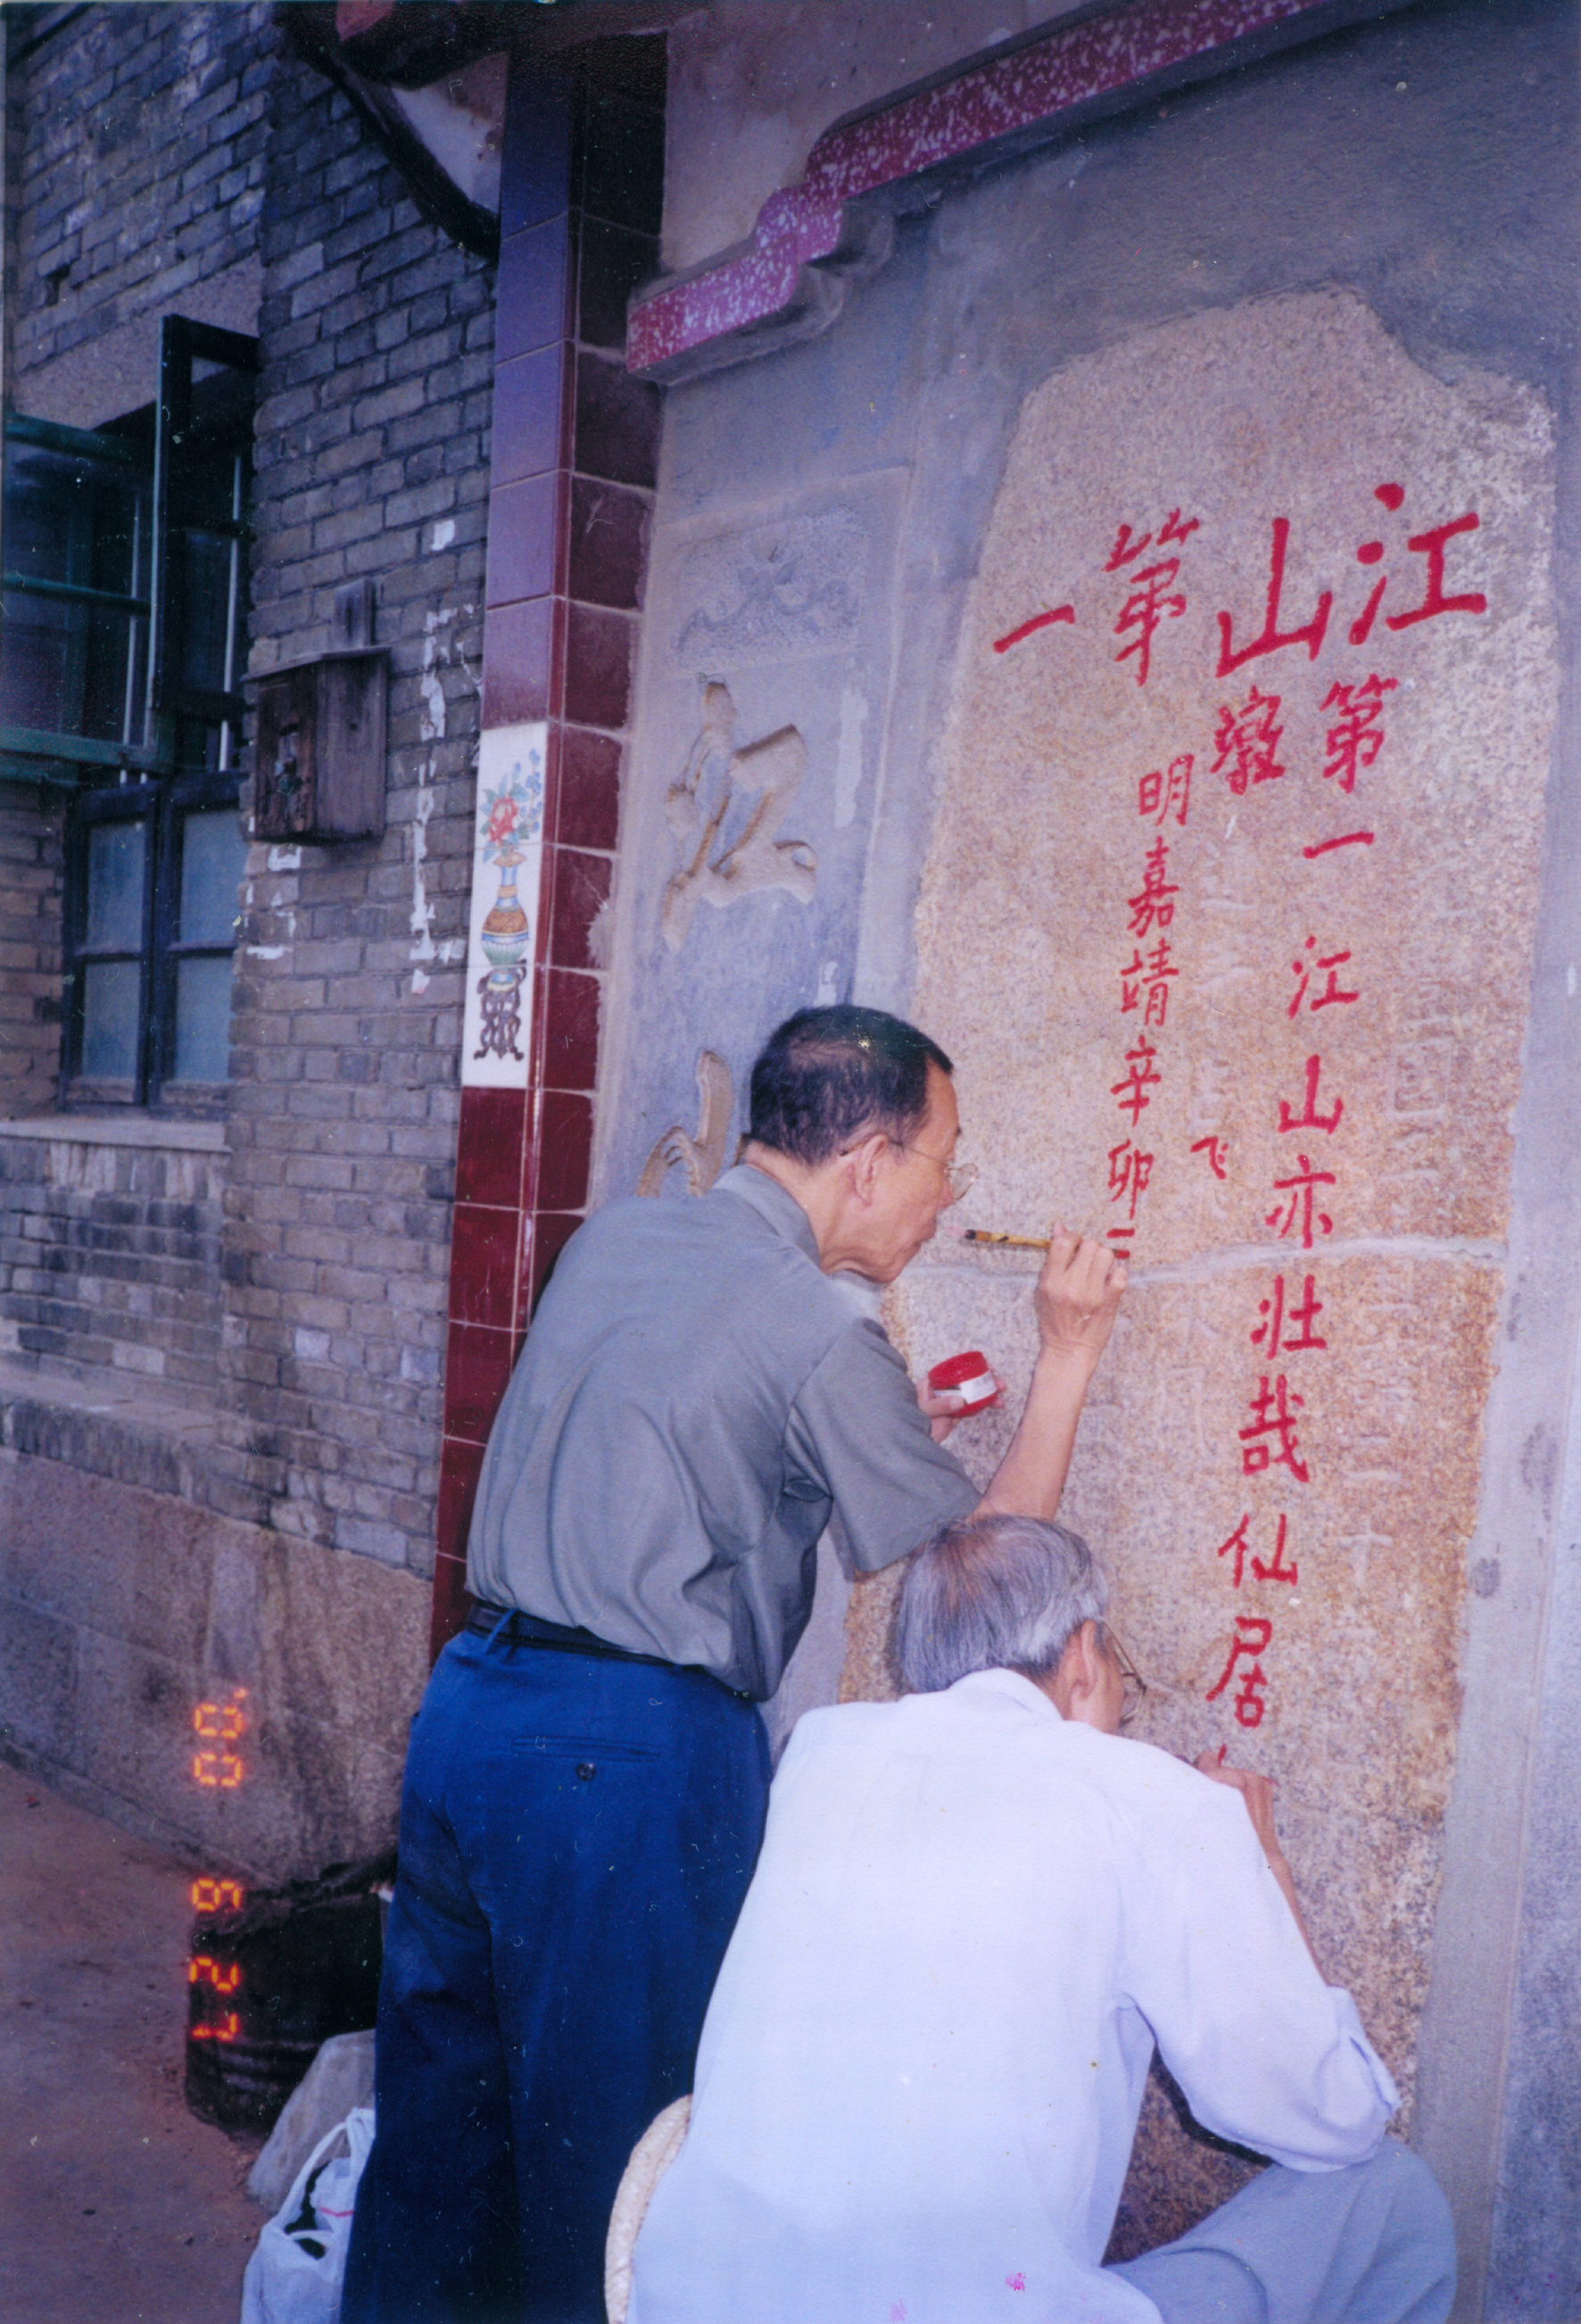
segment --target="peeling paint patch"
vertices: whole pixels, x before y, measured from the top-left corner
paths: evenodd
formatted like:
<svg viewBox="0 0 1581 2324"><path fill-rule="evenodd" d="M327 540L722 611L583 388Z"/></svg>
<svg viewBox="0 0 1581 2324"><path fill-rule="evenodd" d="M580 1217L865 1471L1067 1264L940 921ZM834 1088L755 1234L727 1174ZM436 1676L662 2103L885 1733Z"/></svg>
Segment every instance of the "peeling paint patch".
<svg viewBox="0 0 1581 2324"><path fill-rule="evenodd" d="M284 872L299 870L302 859L302 849L299 846L271 846L268 857L268 869L271 872Z"/></svg>

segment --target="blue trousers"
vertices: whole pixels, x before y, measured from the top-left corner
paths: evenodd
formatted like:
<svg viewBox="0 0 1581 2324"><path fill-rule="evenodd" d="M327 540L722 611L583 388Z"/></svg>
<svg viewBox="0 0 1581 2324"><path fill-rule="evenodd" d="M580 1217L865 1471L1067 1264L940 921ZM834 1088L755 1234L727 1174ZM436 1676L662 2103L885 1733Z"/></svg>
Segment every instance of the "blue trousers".
<svg viewBox="0 0 1581 2324"><path fill-rule="evenodd" d="M341 2312L345 2324L603 2324L602 2251L613 2197L631 2148L658 2111L691 2087L695 2051L710 1993L756 1861L767 1803L768 1753L759 1712L698 1671L602 1659L464 1633L444 1650L414 1725L403 1789L397 1886L388 1926L377 2030L375 2143L359 2190Z"/></svg>

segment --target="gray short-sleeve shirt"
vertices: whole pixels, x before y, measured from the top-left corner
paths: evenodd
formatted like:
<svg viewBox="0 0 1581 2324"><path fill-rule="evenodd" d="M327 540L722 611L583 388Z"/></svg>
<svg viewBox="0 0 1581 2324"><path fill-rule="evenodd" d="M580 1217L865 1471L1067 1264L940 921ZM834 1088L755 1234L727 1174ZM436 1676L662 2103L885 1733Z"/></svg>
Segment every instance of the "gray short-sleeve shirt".
<svg viewBox="0 0 1581 2324"><path fill-rule="evenodd" d="M469 1545L468 1587L474 1594L711 1674L761 1699L771 1694L810 1613L817 1538L835 1511L850 1563L874 1572L906 1554L940 1525L970 1513L980 1497L951 1453L933 1443L904 1364L878 1323L859 1314L847 1291L821 1271L811 1224L794 1198L766 1174L741 1165L697 1202L622 1199L593 1214L561 1256L495 1421L483 1466Z"/></svg>

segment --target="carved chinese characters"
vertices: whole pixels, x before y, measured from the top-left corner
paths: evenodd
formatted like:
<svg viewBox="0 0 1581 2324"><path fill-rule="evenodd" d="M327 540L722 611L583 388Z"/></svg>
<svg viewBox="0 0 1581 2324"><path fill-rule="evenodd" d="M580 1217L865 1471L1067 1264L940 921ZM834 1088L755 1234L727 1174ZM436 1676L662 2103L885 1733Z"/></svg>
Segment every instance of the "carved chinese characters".
<svg viewBox="0 0 1581 2324"><path fill-rule="evenodd" d="M1320 295L1267 301L1144 335L1057 374L1025 407L966 614L919 918L915 1016L956 1056L963 1120L984 1169L961 1222L1036 1234L1059 1217L1127 1251L1135 1285L1084 1427L1065 1512L1113 1556L1126 1628L1149 1680L1153 1738L1191 1752L1220 1745L1281 1776L1282 1815L1336 1975L1353 1981L1395 2068L1406 2071L1426 1967L1439 1825L1453 1757L1458 1616L1498 1304L1555 671L1549 589L1549 437L1538 400L1499 381L1440 383L1414 365L1357 301ZM1029 1273L1017 1259L941 1237L901 1283L894 1316L915 1370L959 1345L983 1345L1002 1373L1030 1365ZM986 1474L1010 1422L994 1419L970 1456Z"/></svg>

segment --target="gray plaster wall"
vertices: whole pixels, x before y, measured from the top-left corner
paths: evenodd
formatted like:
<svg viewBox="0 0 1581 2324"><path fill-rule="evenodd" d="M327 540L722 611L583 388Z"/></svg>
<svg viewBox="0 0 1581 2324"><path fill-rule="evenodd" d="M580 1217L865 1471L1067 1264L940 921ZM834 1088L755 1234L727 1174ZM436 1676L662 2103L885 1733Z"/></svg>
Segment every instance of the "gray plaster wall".
<svg viewBox="0 0 1581 2324"><path fill-rule="evenodd" d="M695 1128L697 1051L714 1048L740 1089L756 1041L786 1010L822 995L905 1007L912 981L912 918L961 607L1023 398L1069 360L1174 318L1292 290L1342 286L1363 296L1414 362L1448 379L1470 367L1535 384L1559 418L1559 569L1564 704L1549 788L1549 840L1518 1137L1503 1363L1488 1413L1482 1513L1467 1559L1462 1716L1414 2134L1449 2189L1462 2236L1462 2316L1581 2317L1581 2041L1576 2027L1576 1702L1581 1649L1581 1459L1570 1418L1578 1295L1577 810L1573 678L1578 496L1575 412L1577 188L1576 11L1570 0L1446 0L1397 12L942 189L826 338L669 392L613 927L596 1193L625 1192L666 1128ZM740 746L793 724L807 744L807 770L778 827L817 857L812 900L768 889L698 908L678 950L659 933L666 886L681 861L666 794L683 777L706 679L731 688ZM716 862L746 826L755 801L738 788L719 825Z"/></svg>

